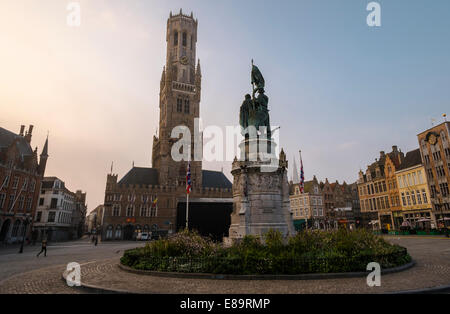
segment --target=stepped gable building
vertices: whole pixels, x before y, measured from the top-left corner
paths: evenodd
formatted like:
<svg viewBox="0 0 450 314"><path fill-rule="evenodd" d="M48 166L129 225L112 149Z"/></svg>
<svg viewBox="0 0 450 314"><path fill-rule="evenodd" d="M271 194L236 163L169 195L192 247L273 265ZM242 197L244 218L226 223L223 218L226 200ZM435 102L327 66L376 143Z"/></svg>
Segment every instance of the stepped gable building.
<svg viewBox="0 0 450 314"><path fill-rule="evenodd" d="M335 205L334 200L334 188L329 182L327 178L326 178L325 182L320 182L320 188L322 189L324 204L325 214L328 219L333 219L334 217L334 209Z"/></svg>
<svg viewBox="0 0 450 314"><path fill-rule="evenodd" d="M337 181L332 185L334 193L334 205L333 216L335 223L339 226L351 229L354 229L360 226L361 220L361 216L358 193L357 192L357 183L347 184L345 181L341 184Z"/></svg>
<svg viewBox="0 0 450 314"><path fill-rule="evenodd" d="M0 127L0 243L10 243L21 241L26 227L26 236L30 233L32 222L35 212L42 180L45 170L48 157L48 137L39 158L37 147L34 151L31 147L31 142L33 127L31 124L27 132L23 124L18 135L10 131ZM26 223L28 217L30 224Z"/></svg>
<svg viewBox="0 0 450 314"><path fill-rule="evenodd" d="M332 228L344 227L347 228L355 228L360 226L361 222L361 217L358 194L357 191L356 183L348 184L344 181L341 185L337 180L333 183L329 183L328 179L326 178L325 182L320 182L320 186L323 194L325 213L325 223L327 227Z"/></svg>
<svg viewBox="0 0 450 314"><path fill-rule="evenodd" d="M86 225L87 206L86 201L86 193L80 190L76 190L75 195L75 209L72 218L72 222L73 238L80 238L86 231L85 225Z"/></svg>
<svg viewBox="0 0 450 314"><path fill-rule="evenodd" d="M425 169L432 203L435 213L437 222L440 227L445 223L450 226L450 193L449 189L450 183L450 122L446 121L429 129L424 131L417 135L421 154Z"/></svg>
<svg viewBox="0 0 450 314"><path fill-rule="evenodd" d="M171 13L167 23L167 47L166 64L163 70L160 85L160 98L159 102L160 114L158 136L153 136L152 161L152 168L134 167L119 181L116 174L107 174L102 232L103 239L133 239L141 231L154 231L161 234L173 232L185 227L186 199L186 179L187 161L174 161L171 155L172 145L179 140L170 136L174 128L181 125L189 128L191 135L191 154L190 158L192 190L189 203L189 227L198 230L203 234L209 234L219 239L228 234L232 204L232 184L222 172L202 170L202 162L194 159L195 150L202 147L201 133L195 141L195 118L200 117L201 77L200 61L196 62L196 50L198 21L192 15L184 15L181 11L177 15Z"/></svg>
<svg viewBox="0 0 450 314"><path fill-rule="evenodd" d="M402 220L400 227L403 221L408 221L412 227L415 227L417 223L421 223L425 226L432 228L437 227L435 213L432 207L430 193L428 187L425 169L421 157L420 148L406 153L404 161L395 173L396 175L399 194L401 198Z"/></svg>
<svg viewBox="0 0 450 314"><path fill-rule="evenodd" d="M398 187L394 185L396 168L400 166L404 159L404 154L399 150L397 146L392 146L392 152L387 154L383 151L380 152L380 157L375 162L368 166L365 173L360 169L358 183L358 190L364 224L376 225L383 229L392 230L400 226L394 223L401 220L394 220L394 215L400 217L399 210L400 206L396 197L398 194ZM388 184L392 184L390 187Z"/></svg>
<svg viewBox="0 0 450 314"><path fill-rule="evenodd" d="M312 181L305 181L303 192L300 191L299 183L290 182L290 204L293 215L294 223L294 227L298 230L304 229L308 224L308 228L322 229L326 229L325 218L324 204L322 190L316 176L314 176Z"/></svg>

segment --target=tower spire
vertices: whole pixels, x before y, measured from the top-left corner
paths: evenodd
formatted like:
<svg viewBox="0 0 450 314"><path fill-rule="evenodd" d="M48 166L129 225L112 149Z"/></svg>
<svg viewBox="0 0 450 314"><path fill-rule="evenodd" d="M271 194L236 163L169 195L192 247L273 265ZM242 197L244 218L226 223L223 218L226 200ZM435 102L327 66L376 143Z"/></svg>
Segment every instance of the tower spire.
<svg viewBox="0 0 450 314"><path fill-rule="evenodd" d="M38 168L38 173L42 176L44 176L47 160L49 156L48 153L48 133L47 136L41 155L40 153L40 158Z"/></svg>
<svg viewBox="0 0 450 314"><path fill-rule="evenodd" d="M201 77L201 72L200 59L198 59L197 66L196 75Z"/></svg>

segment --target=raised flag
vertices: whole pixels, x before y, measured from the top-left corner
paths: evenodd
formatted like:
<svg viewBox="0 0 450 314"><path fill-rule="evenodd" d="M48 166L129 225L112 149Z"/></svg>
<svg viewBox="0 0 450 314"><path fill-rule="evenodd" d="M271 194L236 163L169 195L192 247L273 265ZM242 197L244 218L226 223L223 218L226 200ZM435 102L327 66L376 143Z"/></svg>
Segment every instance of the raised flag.
<svg viewBox="0 0 450 314"><path fill-rule="evenodd" d="M189 161L188 166L186 178L186 193L189 194L190 194L191 190L191 174L190 167L190 163Z"/></svg>
<svg viewBox="0 0 450 314"><path fill-rule="evenodd" d="M301 155L300 156L300 166L301 164L300 173L300 184L299 182L300 188L300 192L303 193L304 191L304 172L302 160Z"/></svg>

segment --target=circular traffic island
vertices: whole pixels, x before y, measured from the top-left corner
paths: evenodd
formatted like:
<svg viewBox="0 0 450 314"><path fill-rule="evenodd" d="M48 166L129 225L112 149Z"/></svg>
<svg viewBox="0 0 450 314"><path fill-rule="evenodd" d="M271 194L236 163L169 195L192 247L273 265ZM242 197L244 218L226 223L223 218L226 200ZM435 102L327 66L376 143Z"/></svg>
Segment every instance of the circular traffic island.
<svg viewBox="0 0 450 314"><path fill-rule="evenodd" d="M413 265L411 258L404 247L389 243L382 238L370 232L363 230L350 231L342 229L335 231L303 231L292 237L284 239L280 233L273 231L266 233L263 239L255 236L248 236L228 247L201 236L197 233L185 230L167 238L148 243L145 247L127 250L120 261L120 267L124 270L136 273L158 276L189 278L228 279L309 279L363 276L367 274L367 265L374 262L379 264L384 273L394 272L406 269Z"/></svg>

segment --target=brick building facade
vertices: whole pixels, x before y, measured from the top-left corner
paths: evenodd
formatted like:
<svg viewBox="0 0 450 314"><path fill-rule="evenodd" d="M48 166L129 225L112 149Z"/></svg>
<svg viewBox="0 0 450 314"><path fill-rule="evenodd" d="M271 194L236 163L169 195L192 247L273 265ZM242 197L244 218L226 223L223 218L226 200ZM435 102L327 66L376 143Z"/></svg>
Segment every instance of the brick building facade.
<svg viewBox="0 0 450 314"><path fill-rule="evenodd" d="M45 143L38 162L38 149L31 149L31 142L33 126L28 127L30 128L25 133L25 126L21 126L19 135L0 127L0 242L5 242L10 243L20 241L23 237L24 232L29 235L39 196L41 183L45 170L48 157L48 137Z"/></svg>

